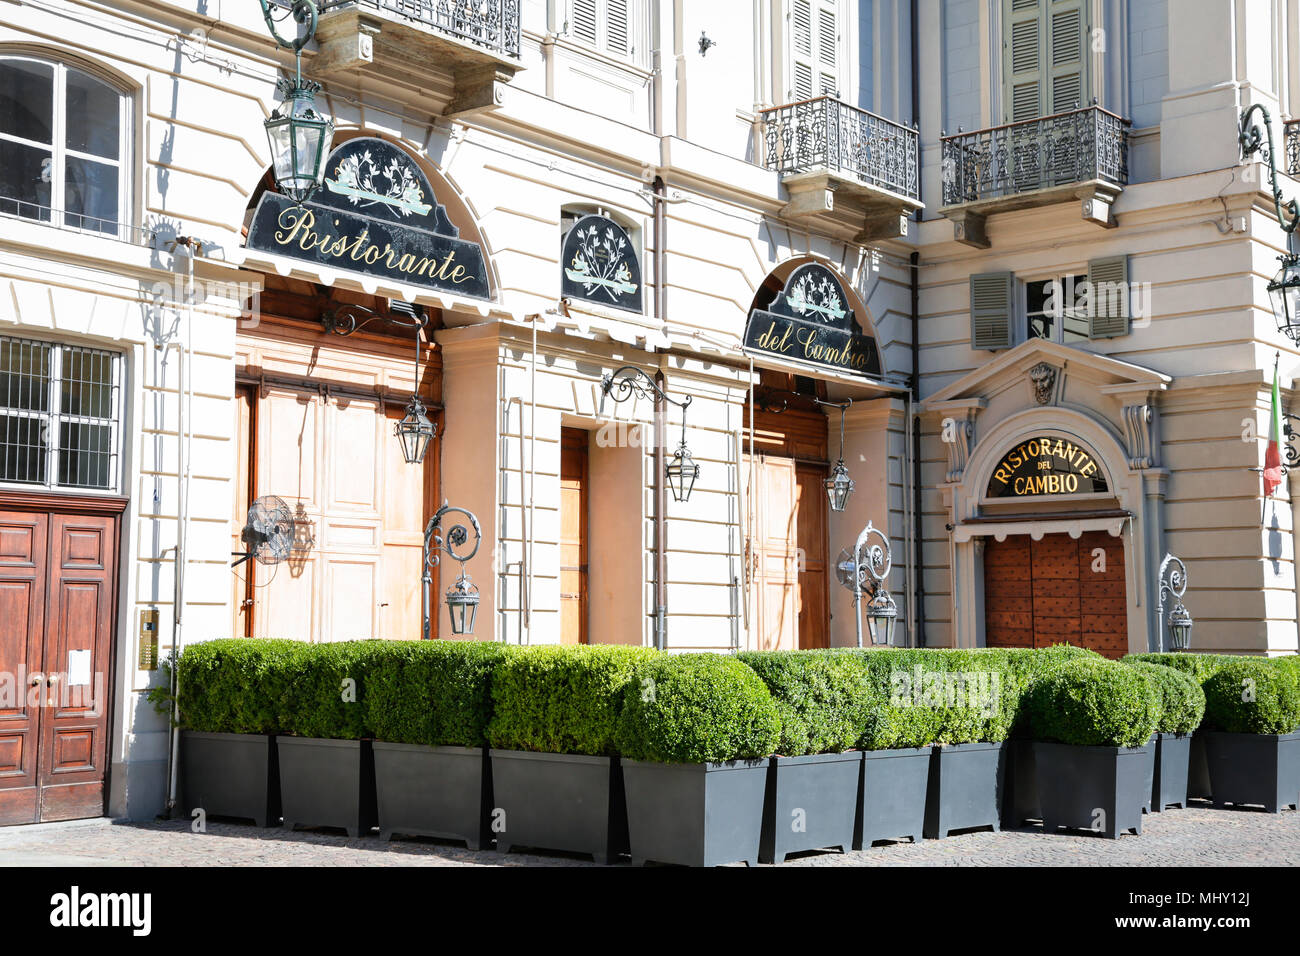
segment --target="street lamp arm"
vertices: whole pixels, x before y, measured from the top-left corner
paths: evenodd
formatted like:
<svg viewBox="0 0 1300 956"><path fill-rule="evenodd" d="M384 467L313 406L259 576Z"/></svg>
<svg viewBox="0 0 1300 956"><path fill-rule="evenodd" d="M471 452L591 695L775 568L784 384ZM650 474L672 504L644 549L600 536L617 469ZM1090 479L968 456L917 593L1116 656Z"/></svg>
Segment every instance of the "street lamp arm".
<svg viewBox="0 0 1300 956"><path fill-rule="evenodd" d="M424 535L425 549L425 562L428 567L436 567L440 561L438 551L444 551L450 556L463 564L475 556L481 543L481 529L477 517L465 508L444 504L434 515L427 524ZM463 554L458 551L468 543L470 530L462 523L456 523L449 528L444 535L438 534L443 518L453 512L463 514L468 520L473 529L474 539L473 549Z"/></svg>
<svg viewBox="0 0 1300 956"><path fill-rule="evenodd" d="M1242 112L1239 124L1239 144L1242 156L1246 158L1258 152L1269 165L1273 198L1279 223L1288 235L1293 234L1300 222L1300 206L1295 199L1284 202L1279 186L1270 116L1266 107L1260 103L1255 103ZM1260 124L1252 121L1252 115L1257 113L1262 117L1263 133Z"/></svg>
<svg viewBox="0 0 1300 956"><path fill-rule="evenodd" d="M290 50L296 55L313 39L317 28L318 18L318 8L314 0L293 0L287 14L277 21L271 11L271 4L266 0L259 1L268 30L279 45ZM292 40L285 39L277 30L277 23L287 20L290 16L298 25L306 25L306 32Z"/></svg>
<svg viewBox="0 0 1300 956"><path fill-rule="evenodd" d="M602 391L616 402L622 403L634 395L644 398L656 396L685 410L692 401L692 396L688 395L682 400L673 399L659 386L649 374L636 366L626 365L604 376L602 380Z"/></svg>

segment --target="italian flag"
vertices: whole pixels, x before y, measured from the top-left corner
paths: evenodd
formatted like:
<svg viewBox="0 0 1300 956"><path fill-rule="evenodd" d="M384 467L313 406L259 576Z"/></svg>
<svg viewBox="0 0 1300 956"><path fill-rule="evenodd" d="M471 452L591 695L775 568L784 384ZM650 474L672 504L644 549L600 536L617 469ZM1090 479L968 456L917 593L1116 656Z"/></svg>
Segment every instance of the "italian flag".
<svg viewBox="0 0 1300 956"><path fill-rule="evenodd" d="M1268 442L1265 454L1265 463L1263 471L1264 492L1266 497L1271 497L1282 481L1282 470L1280 450L1280 442L1282 431L1280 396L1277 365L1275 364L1272 392Z"/></svg>

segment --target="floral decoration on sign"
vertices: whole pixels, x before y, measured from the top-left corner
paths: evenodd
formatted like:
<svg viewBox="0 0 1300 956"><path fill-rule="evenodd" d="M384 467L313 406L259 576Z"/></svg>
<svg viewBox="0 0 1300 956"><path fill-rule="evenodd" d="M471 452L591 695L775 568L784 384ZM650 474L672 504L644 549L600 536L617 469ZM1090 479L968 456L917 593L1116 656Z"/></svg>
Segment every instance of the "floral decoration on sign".
<svg viewBox="0 0 1300 956"><path fill-rule="evenodd" d="M359 154L349 154L341 159L336 169L334 179L326 179L325 183L331 192L348 197L350 203L364 207L380 204L396 210L404 217L412 214L427 215L432 207L429 203L424 202L425 196L415 172L410 165L393 159L380 171L368 149Z"/></svg>
<svg viewBox="0 0 1300 956"><path fill-rule="evenodd" d="M585 228L578 227L575 235L580 242L565 272L566 278L581 285L588 295L599 289L615 302L622 296L634 295L639 287L632 281L632 274L627 260L628 244L626 239L607 226L602 237L598 224L593 224Z"/></svg>
<svg viewBox="0 0 1300 956"><path fill-rule="evenodd" d="M846 315L840 295L834 281L828 275L818 275L810 272L803 275L786 294L786 301L794 312L801 316L811 313L827 324L834 324L843 320Z"/></svg>

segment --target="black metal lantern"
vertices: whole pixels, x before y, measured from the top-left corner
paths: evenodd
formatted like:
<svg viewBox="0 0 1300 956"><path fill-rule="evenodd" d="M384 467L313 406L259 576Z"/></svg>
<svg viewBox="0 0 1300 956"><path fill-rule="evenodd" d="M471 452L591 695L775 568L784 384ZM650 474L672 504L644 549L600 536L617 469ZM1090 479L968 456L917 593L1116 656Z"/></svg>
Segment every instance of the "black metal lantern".
<svg viewBox="0 0 1300 956"><path fill-rule="evenodd" d="M892 646L894 630L898 614L896 605L887 589L881 583L867 607L867 618L870 637L873 645L882 646Z"/></svg>
<svg viewBox="0 0 1300 956"><path fill-rule="evenodd" d="M845 420L846 410L852 403L851 399L841 403L824 402L819 399L813 399L820 405L828 405L841 408L840 450L838 459L830 474L823 482L829 501L831 510L835 512L844 512L848 500L856 484L849 474L843 457Z"/></svg>
<svg viewBox="0 0 1300 956"><path fill-rule="evenodd" d="M421 584L422 588L422 637L427 641L431 635L432 570L440 563L439 551L444 551L462 565L456 583L445 593L453 635L473 635L480 595L478 590L463 567L477 552L481 543L481 529L476 516L466 509L444 503L427 524L424 535ZM453 524L444 535L439 533L444 516L452 512L461 513L469 520L470 528L461 523ZM462 550L468 543L471 528L474 536L473 548L467 551Z"/></svg>
<svg viewBox="0 0 1300 956"><path fill-rule="evenodd" d="M1276 276L1269 283L1267 288L1278 329L1294 341L1300 342L1300 256L1289 253L1279 257L1282 266Z"/></svg>
<svg viewBox="0 0 1300 956"><path fill-rule="evenodd" d="M665 465L666 479L675 501L684 502L688 501L695 482L699 475L700 466L695 463L683 439L670 462Z"/></svg>
<svg viewBox="0 0 1300 956"><path fill-rule="evenodd" d="M1157 611L1163 625L1166 598L1174 601L1168 620L1171 651L1188 651L1193 621L1190 614L1180 601L1186 590L1188 582L1185 564L1175 556L1167 552L1158 569L1158 594ZM1159 645L1157 649L1163 651L1163 627L1162 625L1158 637Z"/></svg>
<svg viewBox="0 0 1300 956"><path fill-rule="evenodd" d="M279 46L293 50L295 57L295 75L292 80L280 79L276 86L285 99L264 123L272 158L273 175L281 193L300 204L306 201L321 184L325 170L325 162L331 148L334 129L332 121L315 107L315 95L321 88L319 84L302 79L301 50L316 35L318 8L314 0L292 0L287 16L306 30L290 41L279 33L268 0L259 0L268 29Z"/></svg>
<svg viewBox="0 0 1300 956"><path fill-rule="evenodd" d="M842 552L836 567L838 579L854 593L854 611L857 647L863 647L862 630L861 598L863 594L871 594L866 611L871 644L878 646L888 646L893 644L898 609L885 583L892 567L892 557L888 537L869 521L860 533L851 552L847 548ZM873 535L881 539L879 544L870 543Z"/></svg>
<svg viewBox="0 0 1300 956"><path fill-rule="evenodd" d="M632 396L651 397L676 405L682 409L682 435L675 454L664 466L664 476L675 500L681 502L688 501L694 485L700 474L700 466L693 460L686 443L686 412L693 398L689 395L680 401L671 398L647 373L633 366L623 366L614 372L605 375L602 380L602 393L620 403Z"/></svg>
<svg viewBox="0 0 1300 956"><path fill-rule="evenodd" d="M1171 650L1179 652L1188 650L1193 622L1190 614L1182 604L1178 602L1173 609L1169 617L1170 643Z"/></svg>
<svg viewBox="0 0 1300 956"><path fill-rule="evenodd" d="M394 432L401 446L404 459L408 464L422 464L430 442L436 434L436 426L427 416L425 406L418 395L413 395L408 403L404 417L394 425Z"/></svg>
<svg viewBox="0 0 1300 956"><path fill-rule="evenodd" d="M1243 160L1258 153L1263 161L1268 162L1276 214L1280 225L1287 237L1287 253L1279 257L1281 269L1267 287L1278 329L1294 341L1300 342L1300 257L1297 253L1294 240L1297 227L1300 223L1300 206L1295 199L1284 202L1279 187L1270 116L1263 104L1256 103L1243 110L1239 122L1239 146ZM1252 115L1258 113L1263 123L1252 122Z"/></svg>
<svg viewBox="0 0 1300 956"><path fill-rule="evenodd" d="M452 633L458 635L473 634L477 608L480 602L480 596L477 587L473 584L468 575L462 572L453 586L446 593L445 598L449 612Z"/></svg>

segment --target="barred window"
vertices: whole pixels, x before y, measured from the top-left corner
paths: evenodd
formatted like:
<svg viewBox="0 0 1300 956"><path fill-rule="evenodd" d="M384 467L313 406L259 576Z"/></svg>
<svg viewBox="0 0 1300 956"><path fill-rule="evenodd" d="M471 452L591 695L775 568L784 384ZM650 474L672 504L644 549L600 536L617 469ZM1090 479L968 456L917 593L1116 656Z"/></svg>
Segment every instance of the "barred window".
<svg viewBox="0 0 1300 956"><path fill-rule="evenodd" d="M0 336L0 481L56 488L111 490L117 489L120 433L120 356L110 351Z"/></svg>

